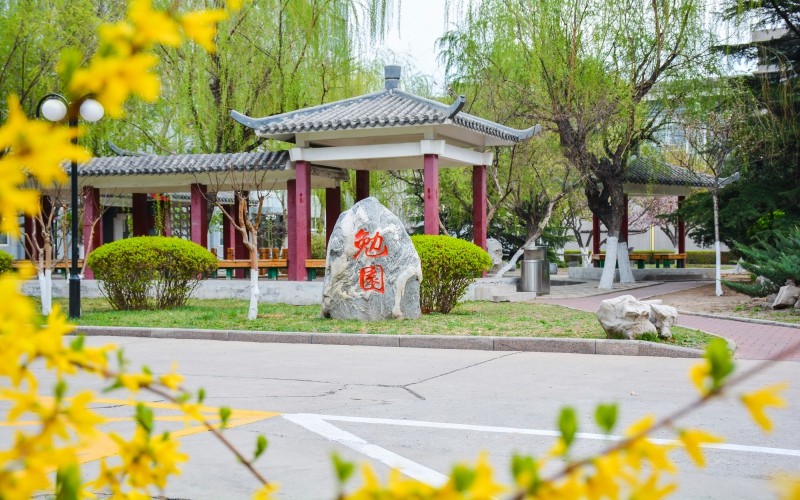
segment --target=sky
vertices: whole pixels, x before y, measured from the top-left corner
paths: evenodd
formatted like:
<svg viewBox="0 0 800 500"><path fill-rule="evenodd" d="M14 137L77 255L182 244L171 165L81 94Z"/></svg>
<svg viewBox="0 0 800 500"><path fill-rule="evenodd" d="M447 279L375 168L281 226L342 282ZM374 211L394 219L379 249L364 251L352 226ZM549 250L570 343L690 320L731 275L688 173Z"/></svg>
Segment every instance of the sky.
<svg viewBox="0 0 800 500"><path fill-rule="evenodd" d="M444 72L436 61L435 42L445 32L445 0L402 0L399 22L399 31L397 19L393 21L391 28L383 43L376 47L376 52L388 49L400 56L400 60L409 59L413 61L417 72L433 77L436 86L442 86L444 78Z"/></svg>

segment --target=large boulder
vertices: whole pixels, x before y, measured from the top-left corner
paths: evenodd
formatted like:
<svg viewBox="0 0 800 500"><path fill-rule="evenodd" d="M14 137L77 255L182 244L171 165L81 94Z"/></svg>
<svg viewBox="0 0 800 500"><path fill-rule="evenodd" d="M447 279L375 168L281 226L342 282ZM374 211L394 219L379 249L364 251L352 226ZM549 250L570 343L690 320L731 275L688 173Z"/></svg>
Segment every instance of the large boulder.
<svg viewBox="0 0 800 500"><path fill-rule="evenodd" d="M793 307L797 303L800 298L800 287L797 287L793 280L787 280L785 286L781 287L772 305L772 309L785 309Z"/></svg>
<svg viewBox="0 0 800 500"><path fill-rule="evenodd" d="M678 316L678 310L674 307L662 304L660 300L653 300L651 301L644 301L650 308L649 320L656 328L660 338L672 338L671 327L676 324Z"/></svg>
<svg viewBox="0 0 800 500"><path fill-rule="evenodd" d="M651 306L638 300L630 295L623 295L618 297L602 301L596 315L599 321L606 332L608 338L632 340L641 335L649 332L656 333L656 327L650 320Z"/></svg>
<svg viewBox="0 0 800 500"><path fill-rule="evenodd" d="M374 198L370 197L357 203L350 209L341 214L333 230L328 246L322 305L322 316L339 319L377 320L411 318L417 318L421 316L419 287L422 279L420 259L401 221Z"/></svg>

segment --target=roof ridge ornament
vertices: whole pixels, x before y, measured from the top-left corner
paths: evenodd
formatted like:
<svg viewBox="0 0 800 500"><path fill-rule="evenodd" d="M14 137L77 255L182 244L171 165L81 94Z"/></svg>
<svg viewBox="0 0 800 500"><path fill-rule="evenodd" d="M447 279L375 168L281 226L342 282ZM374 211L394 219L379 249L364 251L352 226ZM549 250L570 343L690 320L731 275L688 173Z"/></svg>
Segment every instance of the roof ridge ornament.
<svg viewBox="0 0 800 500"><path fill-rule="evenodd" d="M130 150L124 149L118 146L110 141L106 141L106 143L111 150L118 156L130 157L145 156L152 156L148 154L143 152L137 152Z"/></svg>
<svg viewBox="0 0 800 500"><path fill-rule="evenodd" d="M459 95L455 102L451 105L447 111L447 118L451 120L454 119L457 114L462 110L466 103L466 95Z"/></svg>

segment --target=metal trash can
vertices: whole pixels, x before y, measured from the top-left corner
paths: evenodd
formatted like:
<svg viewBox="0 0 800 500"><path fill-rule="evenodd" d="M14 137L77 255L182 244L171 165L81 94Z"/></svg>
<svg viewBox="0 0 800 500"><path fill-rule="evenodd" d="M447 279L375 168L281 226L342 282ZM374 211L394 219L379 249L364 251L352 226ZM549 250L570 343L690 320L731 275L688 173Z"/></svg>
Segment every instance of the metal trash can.
<svg viewBox="0 0 800 500"><path fill-rule="evenodd" d="M533 247L525 248L523 258L521 265L521 272L518 287L518 291L523 292L534 292L542 294L550 294L550 278L549 265L546 246Z"/></svg>

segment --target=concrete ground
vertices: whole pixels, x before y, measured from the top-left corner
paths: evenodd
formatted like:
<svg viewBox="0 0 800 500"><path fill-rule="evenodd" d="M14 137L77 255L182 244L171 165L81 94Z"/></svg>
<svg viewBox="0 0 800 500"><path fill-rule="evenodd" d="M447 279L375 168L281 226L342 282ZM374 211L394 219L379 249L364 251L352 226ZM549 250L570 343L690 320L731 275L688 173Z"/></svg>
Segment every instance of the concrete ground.
<svg viewBox="0 0 800 500"><path fill-rule="evenodd" d="M281 484L279 499L331 499L336 495L330 455L335 450L348 460L369 463L384 477L390 465L401 468L406 475L433 483L441 482L456 460L472 460L485 449L500 478L509 482L508 465L512 453L542 454L552 445L557 413L563 405L573 405L579 412L582 432L597 433L590 416L600 402L619 402L622 427L650 413L663 416L692 401L697 395L687 376L688 368L698 360L547 353L478 351L354 346L270 344L194 340L88 337L89 344L115 343L124 348L133 368L146 363L155 373L165 373L176 360L190 390L205 387L209 407L225 405L248 412L235 412L228 438L249 453L259 433L267 435L271 445L258 467L266 477ZM677 498L749 499L770 497L770 476L780 472L800 473L800 383L800 363L783 361L731 392L730 397L711 403L677 423L682 427L702 427L727 437L726 446L707 450L708 468L695 469L680 449L673 453L680 470ZM207 432L168 419L168 411L159 409L159 429L172 429L191 458L180 477L172 481L164 494L170 499L245 499L257 486L255 481ZM775 423L775 432L766 435L756 428L735 396L740 392L778 381L790 381L788 409L769 412ZM109 393L98 411L110 416L131 415L124 393ZM609 443L591 435L578 438L577 455L594 453ZM96 442L87 453L89 471L97 467L96 459L112 451ZM73 388L100 388L105 384L83 377ZM108 425L115 430L130 430L134 423L122 420ZM13 428L0 426L0 440L9 440ZM740 369L752 368L757 362L740 359ZM656 437L669 439L673 434L665 431Z"/></svg>

